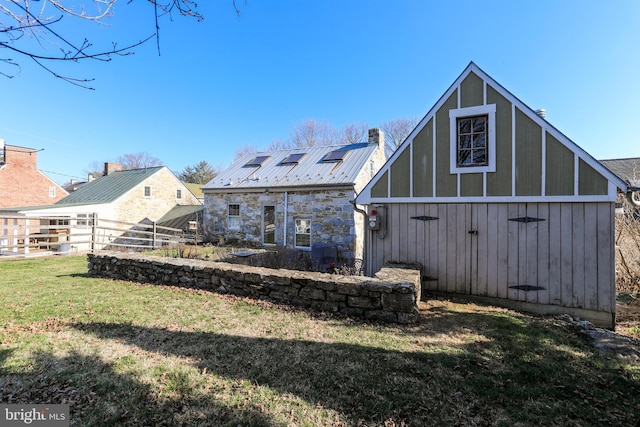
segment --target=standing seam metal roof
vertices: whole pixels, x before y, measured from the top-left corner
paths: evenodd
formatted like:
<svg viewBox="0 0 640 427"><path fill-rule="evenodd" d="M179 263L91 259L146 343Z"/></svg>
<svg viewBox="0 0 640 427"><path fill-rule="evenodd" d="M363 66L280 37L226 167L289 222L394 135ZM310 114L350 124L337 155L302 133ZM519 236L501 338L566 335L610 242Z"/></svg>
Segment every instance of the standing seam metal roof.
<svg viewBox="0 0 640 427"><path fill-rule="evenodd" d="M320 186L337 186L353 184L361 171L377 148L377 144L371 143L358 143L341 146L306 147L285 150L281 150L246 154L204 186L202 191L220 191L238 189L251 189L287 187ZM349 152L342 161L332 162L322 162L325 155L338 149ZM296 164L281 163L292 154L306 153ZM258 156L270 156L261 166L244 166Z"/></svg>
<svg viewBox="0 0 640 427"><path fill-rule="evenodd" d="M160 170L166 167L164 166L146 168L116 171L96 179L84 185L74 192L57 202L56 205L102 204L113 202Z"/></svg>

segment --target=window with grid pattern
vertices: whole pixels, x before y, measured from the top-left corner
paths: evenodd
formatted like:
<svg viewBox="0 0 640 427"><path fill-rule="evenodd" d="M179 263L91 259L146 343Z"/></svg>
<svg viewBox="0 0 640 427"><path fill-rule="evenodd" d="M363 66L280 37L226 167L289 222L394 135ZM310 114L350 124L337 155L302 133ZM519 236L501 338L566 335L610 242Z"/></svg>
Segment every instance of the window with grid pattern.
<svg viewBox="0 0 640 427"><path fill-rule="evenodd" d="M240 204L228 204L228 230L240 230Z"/></svg>
<svg viewBox="0 0 640 427"><path fill-rule="evenodd" d="M464 117L457 118L457 167L487 166L488 162L487 150L488 120L487 114L482 116Z"/></svg>
<svg viewBox="0 0 640 427"><path fill-rule="evenodd" d="M311 220L307 219L295 219L295 246L297 247L310 248L310 232Z"/></svg>

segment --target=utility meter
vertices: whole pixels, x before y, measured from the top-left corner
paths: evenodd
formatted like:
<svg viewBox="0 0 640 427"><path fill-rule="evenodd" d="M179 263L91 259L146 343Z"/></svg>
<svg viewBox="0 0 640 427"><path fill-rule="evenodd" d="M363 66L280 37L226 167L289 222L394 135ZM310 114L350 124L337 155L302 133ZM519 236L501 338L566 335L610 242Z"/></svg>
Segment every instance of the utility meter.
<svg viewBox="0 0 640 427"><path fill-rule="evenodd" d="M375 210L371 210L368 216L368 223L369 229L374 230L379 230L380 228L380 218L377 210L373 209Z"/></svg>

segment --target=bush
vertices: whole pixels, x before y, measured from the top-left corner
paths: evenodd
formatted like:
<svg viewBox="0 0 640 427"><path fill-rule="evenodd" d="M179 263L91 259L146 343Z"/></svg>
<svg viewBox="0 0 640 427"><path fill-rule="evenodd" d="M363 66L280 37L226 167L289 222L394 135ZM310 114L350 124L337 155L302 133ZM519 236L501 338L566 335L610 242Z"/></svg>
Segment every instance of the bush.
<svg viewBox="0 0 640 427"><path fill-rule="evenodd" d="M625 199L623 203L624 213L616 216L616 284L618 293L629 293L633 294L640 293L640 210L632 205Z"/></svg>

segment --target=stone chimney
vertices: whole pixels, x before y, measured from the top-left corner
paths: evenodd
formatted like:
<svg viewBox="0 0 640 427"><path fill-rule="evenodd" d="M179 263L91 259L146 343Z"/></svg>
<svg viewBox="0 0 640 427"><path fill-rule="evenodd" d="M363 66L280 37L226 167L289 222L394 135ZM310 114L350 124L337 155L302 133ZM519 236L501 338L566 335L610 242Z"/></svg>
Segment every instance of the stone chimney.
<svg viewBox="0 0 640 427"><path fill-rule="evenodd" d="M121 164L115 163L105 162L104 167L104 174L102 175L106 176L113 172L117 171L121 171L123 168Z"/></svg>
<svg viewBox="0 0 640 427"><path fill-rule="evenodd" d="M372 128L368 130L368 142L377 144L381 150L384 150L385 146L384 136L384 132L381 129L377 128Z"/></svg>

